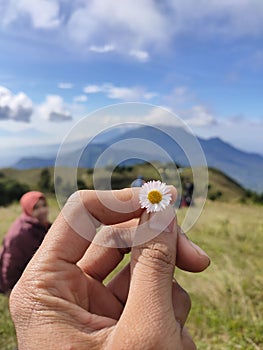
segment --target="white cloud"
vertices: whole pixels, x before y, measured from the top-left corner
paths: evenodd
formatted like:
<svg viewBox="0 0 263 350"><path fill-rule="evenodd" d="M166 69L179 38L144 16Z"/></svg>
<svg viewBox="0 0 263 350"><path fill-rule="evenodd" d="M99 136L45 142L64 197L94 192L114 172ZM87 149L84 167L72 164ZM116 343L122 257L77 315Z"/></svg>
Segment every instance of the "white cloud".
<svg viewBox="0 0 263 350"><path fill-rule="evenodd" d="M110 85L104 90L106 90L106 94L108 98L113 99L118 99L126 101L132 101L141 99L143 97L143 93L141 89L140 88L136 88L120 87L112 85Z"/></svg>
<svg viewBox="0 0 263 350"><path fill-rule="evenodd" d="M158 94L154 92L147 92L144 88L140 87L122 87L109 84L104 86L104 90L106 94L107 97L111 99L119 99L125 101L133 101L150 100Z"/></svg>
<svg viewBox="0 0 263 350"><path fill-rule="evenodd" d="M217 122L215 117L205 106L201 105L195 105L189 110L184 112L183 115L185 115L185 119L186 123L193 127L204 127L212 125L215 125Z"/></svg>
<svg viewBox="0 0 263 350"><path fill-rule="evenodd" d="M163 0L162 2L155 0L127 0L123 1L105 0L92 0L86 1L80 0L72 2L65 0L18 0L0 1L0 9L1 13L0 24L5 27L18 28L20 36L25 31L27 36L32 34L32 29L41 29L40 33L35 33L38 40L45 40L45 31L52 31L52 38L47 38L65 46L70 50L80 50L85 53L92 51L100 53L105 53L113 51L131 56L143 62L149 60L149 54L154 50L161 52L165 49L171 47L171 42L182 34L201 38L214 37L230 40L237 37L254 37L261 38L263 34L263 23L262 19L263 1L257 0L198 0L174 1Z"/></svg>
<svg viewBox="0 0 263 350"><path fill-rule="evenodd" d="M172 110L190 126L193 127L205 127L217 124L217 120L215 116L205 104L199 102L198 96L186 86L178 86L173 89L169 95L163 96L163 100L169 107Z"/></svg>
<svg viewBox="0 0 263 350"><path fill-rule="evenodd" d="M145 115L144 119L145 123L147 123L159 125L165 125L182 126L183 124L180 119L174 114L170 108L164 106L160 106L158 107L154 107L148 115Z"/></svg>
<svg viewBox="0 0 263 350"><path fill-rule="evenodd" d="M107 53L115 50L115 49L114 45L112 45L108 44L108 45L101 46L91 45L89 49L90 51L98 53Z"/></svg>
<svg viewBox="0 0 263 350"><path fill-rule="evenodd" d="M149 59L149 55L147 51L139 50L131 50L130 52L130 56L131 56L135 57L138 61L143 62L147 62Z"/></svg>
<svg viewBox="0 0 263 350"><path fill-rule="evenodd" d="M205 105L196 105L191 108L183 110L176 116L171 109L164 107L158 108L153 108L151 112L144 117L144 122L152 124L171 125L185 128L185 123L197 136L205 138L219 137L229 143L240 149L242 149L248 152L256 152L262 155L263 143L262 135L263 127L263 121L259 119L251 119L243 115L239 115L228 118L216 118L210 110Z"/></svg>
<svg viewBox="0 0 263 350"><path fill-rule="evenodd" d="M0 120L9 120L25 122L29 122L33 111L33 104L31 100L27 97L25 93L21 92L15 95L11 91L4 87L0 85Z"/></svg>
<svg viewBox="0 0 263 350"><path fill-rule="evenodd" d="M172 108L169 106L160 106L152 109L151 113L145 116L144 121L154 124L170 125L177 126L185 128L186 126L192 128L208 130L212 126L218 126L218 121L214 115L209 110L206 106L202 105L194 105L190 108L181 108L180 110Z"/></svg>
<svg viewBox="0 0 263 350"><path fill-rule="evenodd" d="M144 98L142 99L149 100L153 99L153 98L158 96L158 93L154 92L146 92L148 91L144 92L142 96Z"/></svg>
<svg viewBox="0 0 263 350"><path fill-rule="evenodd" d="M73 41L82 44L89 44L105 42L111 42L114 47L116 46L123 52L128 49L128 53L132 47L140 48L149 44L159 44L166 41L169 26L165 18L156 5L155 1L151 0L141 0L140 2L132 0L127 0L124 2L118 2L110 0L96 0L86 2L85 6L77 7L71 16L67 24L68 34Z"/></svg>
<svg viewBox="0 0 263 350"><path fill-rule="evenodd" d="M134 101L149 100L158 95L154 92L149 92L144 89L145 88L139 87L132 87L118 86L108 83L105 84L99 85L89 85L85 87L83 91L88 94L97 93L103 93L110 99L118 99L124 101Z"/></svg>
<svg viewBox="0 0 263 350"><path fill-rule="evenodd" d="M62 112L50 111L48 118L49 118L49 121L54 122L62 122L71 120L72 118L69 113L65 112Z"/></svg>
<svg viewBox="0 0 263 350"><path fill-rule="evenodd" d="M58 88L63 89L72 89L74 85L74 84L67 82L62 82L58 83Z"/></svg>
<svg viewBox="0 0 263 350"><path fill-rule="evenodd" d="M84 87L83 91L87 94L90 94L102 92L103 90L102 86L96 85L87 85L89 86Z"/></svg>
<svg viewBox="0 0 263 350"><path fill-rule="evenodd" d="M59 1L37 0L39 1L31 0L20 0L18 1L14 0L6 1L5 10L2 17L2 22L5 26L24 18L28 18L34 28L39 29L51 29L56 28L60 26L61 22L59 11Z"/></svg>
<svg viewBox="0 0 263 350"><path fill-rule="evenodd" d="M263 137L262 139L263 124L262 120L256 119L251 119L246 116L236 116L227 119L223 118L219 118L217 123L213 127L205 128L196 128L196 133L200 136L204 138L219 137L225 141L233 145L239 149L242 149L247 152L258 153L263 155Z"/></svg>
<svg viewBox="0 0 263 350"><path fill-rule="evenodd" d="M53 122L63 122L72 120L72 117L65 104L61 96L55 95L48 95L46 98L45 102L38 107L37 111L40 116L44 119Z"/></svg>
<svg viewBox="0 0 263 350"><path fill-rule="evenodd" d="M184 105L195 100L195 96L193 92L189 90L190 89L186 86L177 86L167 95L163 97L164 102L169 105L176 110L177 109L182 105Z"/></svg>
<svg viewBox="0 0 263 350"><path fill-rule="evenodd" d="M75 96L73 100L75 101L73 102L85 102L89 99L88 98L86 95L78 95L80 96Z"/></svg>

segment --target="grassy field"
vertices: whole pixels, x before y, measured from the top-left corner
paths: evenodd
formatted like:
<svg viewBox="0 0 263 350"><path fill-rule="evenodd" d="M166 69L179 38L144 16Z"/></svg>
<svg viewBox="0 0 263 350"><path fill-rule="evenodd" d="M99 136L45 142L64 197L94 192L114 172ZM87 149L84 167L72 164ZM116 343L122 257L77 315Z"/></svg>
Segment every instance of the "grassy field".
<svg viewBox="0 0 263 350"><path fill-rule="evenodd" d="M211 266L203 273L195 275L180 271L176 271L176 276L184 288L188 290L192 299L192 309L188 326L196 341L199 349L216 350L247 349L245 350L263 349L263 296L262 292L263 282L262 267L263 259L262 255L263 247L263 223L262 206L248 206L237 204L210 202L206 206L202 215L193 229L188 236L206 250L212 261Z"/></svg>
<svg viewBox="0 0 263 350"><path fill-rule="evenodd" d="M192 308L189 318L188 327L195 340L199 349L210 350L230 350L235 349L254 350L263 349L263 296L262 292L263 284L262 266L263 260L262 256L263 246L263 223L262 206L208 201L199 220L188 234L191 239L202 246L210 256L212 261L210 267L204 272L200 274L192 274L177 270L175 275L181 285L190 293L192 301ZM8 301L6 297L0 295L0 350L13 349L15 342L15 332L8 311ZM0 208L0 240L12 221L19 214L19 208L16 203L6 208ZM51 211L51 220L57 215L58 210L54 197L49 200ZM184 215L184 209L179 209L178 216L180 221Z"/></svg>

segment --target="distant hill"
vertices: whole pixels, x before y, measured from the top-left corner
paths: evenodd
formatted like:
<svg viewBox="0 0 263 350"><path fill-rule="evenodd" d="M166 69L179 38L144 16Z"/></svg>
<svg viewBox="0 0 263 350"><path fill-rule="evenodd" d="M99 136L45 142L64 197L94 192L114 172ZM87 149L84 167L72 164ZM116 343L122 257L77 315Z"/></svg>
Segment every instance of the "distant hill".
<svg viewBox="0 0 263 350"><path fill-rule="evenodd" d="M214 200L225 201L229 202L236 201L240 201L246 197L246 190L234 180L228 176L224 173L214 168L209 168L209 183L208 198Z"/></svg>
<svg viewBox="0 0 263 350"><path fill-rule="evenodd" d="M25 157L27 158L22 158L18 161L15 163L14 168L19 169L31 169L36 168L53 167L55 163L55 161L54 157L46 159L45 158L31 157Z"/></svg>
<svg viewBox="0 0 263 350"><path fill-rule="evenodd" d="M211 167L218 169L227 174L245 187L253 190L259 192L263 192L263 157L259 155L251 153L244 152L239 150L227 143L222 141L220 138L212 138L207 140L199 139L201 145L203 149L206 156L207 164Z"/></svg>
<svg viewBox="0 0 263 350"><path fill-rule="evenodd" d="M245 189L228 176L216 169L208 169L209 173L209 185L208 198L214 200L228 202L236 202L246 198L246 193ZM149 164L136 164L138 165L124 167L116 170L112 175L111 181L113 189L118 189L126 187L130 187L131 182L136 178L138 174L144 174L146 180L158 178L158 173L154 167ZM21 170L8 168L10 169L1 169L2 175L10 179L21 182L27 185L32 189L37 189L40 176L42 169L29 169ZM89 189L92 182L92 169L86 169L80 168L78 174L78 178L84 182ZM191 177L191 172L189 168L185 168L181 174L182 177ZM98 175L101 180L101 184L105 183L103 171L102 169ZM53 179L54 168L49 168L50 173ZM158 168L157 164L154 165Z"/></svg>
<svg viewBox="0 0 263 350"><path fill-rule="evenodd" d="M173 139L186 140L190 135L182 129L171 126L162 126L163 131L151 126L138 126L133 128L111 129L97 136L88 145L79 158L79 151L69 151L60 158L59 166L73 166L93 168L100 158L100 166L106 166L112 164L117 165L119 159L126 159L126 164L136 164L139 159L146 159L149 161L158 161L165 162L165 155L161 152L153 150L151 143L159 145L160 149L165 151L173 161L185 167L189 166L189 162L185 154L179 145ZM263 192L263 157L260 155L244 152L223 141L219 138L204 139L198 138L206 158L208 166L222 171L246 188L259 192ZM47 158L39 157L30 157L20 159L13 167L19 169L25 169L46 167L55 165L56 156ZM150 141L148 144L139 144L135 139ZM126 144L121 142L129 139L134 140ZM176 137L171 137L167 136L166 131ZM104 158L99 157L106 152ZM111 147L111 151L107 153L108 148ZM198 158L195 165L193 166L198 166Z"/></svg>

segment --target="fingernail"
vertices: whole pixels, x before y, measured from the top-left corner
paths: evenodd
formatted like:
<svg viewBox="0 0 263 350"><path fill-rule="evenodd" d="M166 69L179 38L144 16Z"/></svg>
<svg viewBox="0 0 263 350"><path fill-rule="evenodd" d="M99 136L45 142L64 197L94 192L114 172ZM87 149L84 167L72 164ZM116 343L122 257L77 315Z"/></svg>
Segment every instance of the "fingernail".
<svg viewBox="0 0 263 350"><path fill-rule="evenodd" d="M180 226L178 226L178 231L179 231L178 233L184 236L195 250L199 255L207 257L209 260L210 262L210 258L205 251L202 250L204 249L202 249L188 238L188 237Z"/></svg>
<svg viewBox="0 0 263 350"><path fill-rule="evenodd" d="M189 241L190 243L195 250L199 255L204 256L208 258L210 261L210 259L206 252L205 252L197 245L190 240Z"/></svg>

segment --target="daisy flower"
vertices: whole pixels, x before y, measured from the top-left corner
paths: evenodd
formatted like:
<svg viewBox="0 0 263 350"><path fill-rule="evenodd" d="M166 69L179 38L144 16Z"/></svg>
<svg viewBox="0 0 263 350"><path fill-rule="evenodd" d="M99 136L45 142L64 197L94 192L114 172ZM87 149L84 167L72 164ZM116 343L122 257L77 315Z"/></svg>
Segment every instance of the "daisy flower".
<svg viewBox="0 0 263 350"><path fill-rule="evenodd" d="M171 200L171 195L166 184L159 181L159 180L157 181L151 181L146 183L141 187L139 195L139 201L141 205L141 208L146 208L147 212L147 213L154 212L162 211L164 209L168 206Z"/></svg>

